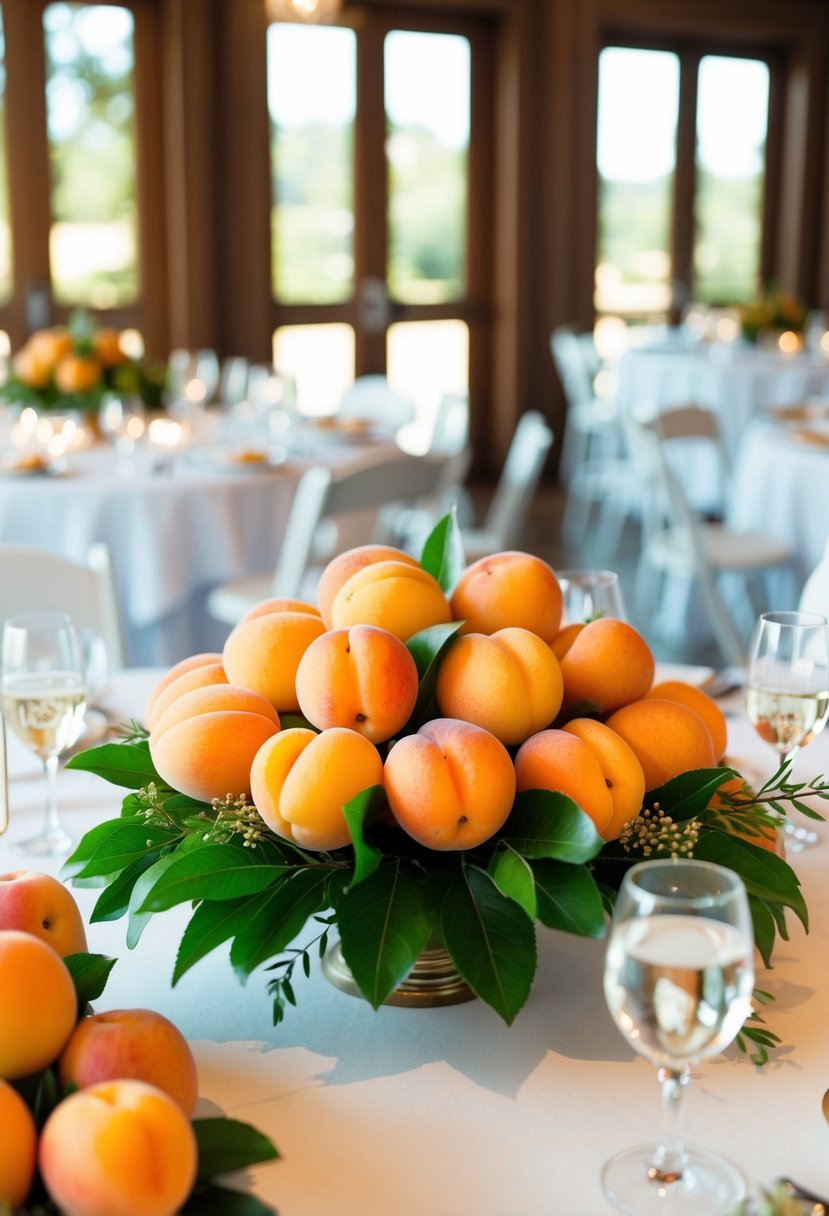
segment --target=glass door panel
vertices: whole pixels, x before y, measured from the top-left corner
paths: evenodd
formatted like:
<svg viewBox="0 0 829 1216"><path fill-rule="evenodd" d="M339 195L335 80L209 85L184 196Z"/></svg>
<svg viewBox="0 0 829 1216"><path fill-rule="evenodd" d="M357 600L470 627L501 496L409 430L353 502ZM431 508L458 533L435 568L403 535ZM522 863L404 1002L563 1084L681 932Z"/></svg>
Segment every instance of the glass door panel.
<svg viewBox="0 0 829 1216"><path fill-rule="evenodd" d="M469 329L465 322L458 320L405 322L391 324L387 336L388 378L393 387L415 402L416 418L410 429L416 450L424 450L430 436L437 408L443 395L449 393L463 393L468 391Z"/></svg>
<svg viewBox="0 0 829 1216"><path fill-rule="evenodd" d="M273 364L281 373L293 377L297 386L297 407L304 413L317 415L335 412L345 388L355 379L354 330L348 324L325 324L285 326L276 329L273 338Z"/></svg>

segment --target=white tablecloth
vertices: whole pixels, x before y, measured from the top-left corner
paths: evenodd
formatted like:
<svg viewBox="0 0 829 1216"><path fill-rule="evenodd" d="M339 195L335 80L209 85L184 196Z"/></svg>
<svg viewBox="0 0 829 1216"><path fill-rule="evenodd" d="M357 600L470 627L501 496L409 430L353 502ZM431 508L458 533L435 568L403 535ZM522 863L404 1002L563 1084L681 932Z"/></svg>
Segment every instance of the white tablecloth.
<svg viewBox="0 0 829 1216"><path fill-rule="evenodd" d="M197 459L198 451L178 457L170 473L154 474L152 453L140 451L134 477L116 476L113 451L102 444L72 455L66 472L60 476L0 476L0 542L35 546L83 562L91 542L104 542L110 547L124 619L129 663L136 666L169 663L194 652L221 649L228 627L210 618L204 607L206 594L215 584L274 567L298 478L315 461L336 468L357 459L386 458L397 449L390 443L369 445L331 442L308 455L267 470L256 465L230 466Z"/></svg>
<svg viewBox="0 0 829 1216"><path fill-rule="evenodd" d="M119 956L99 1009L148 1005L173 1018L193 1044L200 1080L199 1115L223 1113L255 1124L274 1138L283 1159L252 1171L246 1181L284 1216L606 1216L611 1210L599 1190L600 1167L614 1152L658 1135L661 1104L654 1069L627 1046L607 1013L602 993L603 943L540 929L538 977L527 1005L509 1029L481 1001L433 1011L383 1008L379 1011L330 987L317 973L296 983L298 1007L274 1030L261 972L240 987L221 948L197 964L173 990L170 986L180 916L169 912L154 919L133 954L125 950L123 921L89 926L89 949ZM786 1044L760 1072L732 1050L696 1069L687 1099L687 1139L725 1153L758 1185L785 1173L820 1193L829 1195L829 1130L821 1114L821 1098L829 1083L829 975L829 885L826 881L829 832L823 828L821 845L794 858L811 912L811 934L791 923L792 940L779 946L774 970L760 975L760 985L777 997L765 1017ZM0 841L0 871L20 867L10 842L39 825L42 808L36 762L12 741L11 829ZM75 834L118 812L119 791L80 772L62 772L59 782L62 820ZM738 762L769 774L772 757L742 717L730 720L729 750ZM108 701L124 713L140 713L153 678L135 670L118 678ZM829 731L804 751L797 767L805 777L829 770ZM97 898L93 889L74 892L86 916Z"/></svg>

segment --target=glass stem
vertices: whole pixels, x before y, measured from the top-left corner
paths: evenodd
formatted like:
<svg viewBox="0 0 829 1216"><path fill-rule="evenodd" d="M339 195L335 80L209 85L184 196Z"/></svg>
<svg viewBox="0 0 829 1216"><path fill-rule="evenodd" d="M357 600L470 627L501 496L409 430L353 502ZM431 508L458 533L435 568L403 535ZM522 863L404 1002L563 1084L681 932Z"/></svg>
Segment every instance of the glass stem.
<svg viewBox="0 0 829 1216"><path fill-rule="evenodd" d="M52 755L43 760L46 785L46 804L44 828L44 835L57 837L63 833L59 821L57 807L56 782L59 760L58 755Z"/></svg>
<svg viewBox="0 0 829 1216"><path fill-rule="evenodd" d="M656 1152L648 1175L653 1182L672 1183L681 1180L687 1159L682 1140L682 1128L684 1109L682 1098L690 1079L687 1069L678 1070L661 1067L658 1071L658 1077L661 1084L664 1127L663 1139Z"/></svg>

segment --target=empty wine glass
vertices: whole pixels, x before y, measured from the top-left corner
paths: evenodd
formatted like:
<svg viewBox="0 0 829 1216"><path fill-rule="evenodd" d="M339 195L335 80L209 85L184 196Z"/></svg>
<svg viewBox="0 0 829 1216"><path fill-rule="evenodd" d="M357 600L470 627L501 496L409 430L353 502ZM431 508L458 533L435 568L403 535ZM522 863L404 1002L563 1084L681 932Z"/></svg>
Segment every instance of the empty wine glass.
<svg viewBox="0 0 829 1216"><path fill-rule="evenodd" d="M11 618L4 625L2 643L2 690L4 710L11 729L43 762L46 785L46 811L43 831L33 838L18 843L16 847L29 855L43 857L64 855L71 846L71 839L59 823L56 800L56 775L60 756L74 744L83 729L86 695L82 654L72 621L67 615L54 613L35 613Z"/></svg>
<svg viewBox="0 0 829 1216"><path fill-rule="evenodd" d="M604 971L604 988L608 1007L620 1031L637 1052L658 1066L666 1125L662 1141L622 1151L606 1164L601 1179L607 1197L619 1210L637 1216L726 1216L745 1195L745 1181L734 1165L713 1153L683 1144L681 1130L682 1096L688 1085L691 1068L723 1050L736 1036L749 1013L754 980L752 924L745 887L735 872L708 862L686 859L667 859L638 863L625 874L616 900Z"/></svg>
<svg viewBox="0 0 829 1216"><path fill-rule="evenodd" d="M626 620L626 613L618 574L612 571L597 569L570 569L556 572L563 599L562 625L582 623L604 616Z"/></svg>
<svg viewBox="0 0 829 1216"><path fill-rule="evenodd" d="M777 750L781 764L792 760L800 748L810 743L825 725L829 714L829 643L826 618L818 614L792 611L764 613L758 620L750 645L746 698L747 716L761 738ZM784 828L789 849L796 852L817 842L817 836L808 829L794 826L787 821Z"/></svg>
<svg viewBox="0 0 829 1216"><path fill-rule="evenodd" d="M145 423L143 404L139 398L121 396L114 393L108 393L103 396L98 417L101 430L114 443L116 454L116 472L123 476L131 476L134 471L134 457L136 444L144 433Z"/></svg>

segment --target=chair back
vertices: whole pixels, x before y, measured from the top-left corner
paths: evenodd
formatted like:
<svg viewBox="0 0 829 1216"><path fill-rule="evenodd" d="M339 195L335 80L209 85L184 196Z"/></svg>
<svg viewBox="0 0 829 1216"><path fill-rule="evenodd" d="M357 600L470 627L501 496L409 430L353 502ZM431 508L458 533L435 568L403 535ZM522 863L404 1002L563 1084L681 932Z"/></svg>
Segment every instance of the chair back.
<svg viewBox="0 0 829 1216"><path fill-rule="evenodd" d="M593 380L600 364L591 333L578 333L573 325L563 325L553 330L550 340L553 361L560 379L568 407L589 403L595 396Z"/></svg>
<svg viewBox="0 0 829 1216"><path fill-rule="evenodd" d="M517 426L483 524L483 531L495 538L499 549L511 549L518 541L541 476L554 436L542 414L537 411L527 411L521 417Z"/></svg>
<svg viewBox="0 0 829 1216"><path fill-rule="evenodd" d="M303 475L297 488L274 574L273 591L274 596L295 597L300 595L314 549L314 541L321 524L330 518L383 507L364 540L379 543L394 543L394 508L422 503L437 498L441 490L445 462L435 458L403 456L374 464L359 466L336 476L329 468L314 466Z"/></svg>
<svg viewBox="0 0 829 1216"><path fill-rule="evenodd" d="M829 536L827 536L823 557L811 572L804 585L799 600L799 611L817 613L829 618Z"/></svg>
<svg viewBox="0 0 829 1216"><path fill-rule="evenodd" d="M415 406L411 399L393 389L384 375L365 375L359 377L345 390L337 410L338 416L345 418L360 418L382 424L396 430L415 419Z"/></svg>
<svg viewBox="0 0 829 1216"><path fill-rule="evenodd" d="M110 669L122 668L125 663L124 636L121 615L109 550L103 543L90 545L87 563L76 562L40 549L14 545L0 545L0 624L10 617L30 612L53 611L69 614L77 628L94 630L103 639Z"/></svg>
<svg viewBox="0 0 829 1216"><path fill-rule="evenodd" d="M469 432L470 426L468 393L444 393L439 403L435 416L429 450L433 454L457 455L466 450L469 442Z"/></svg>

